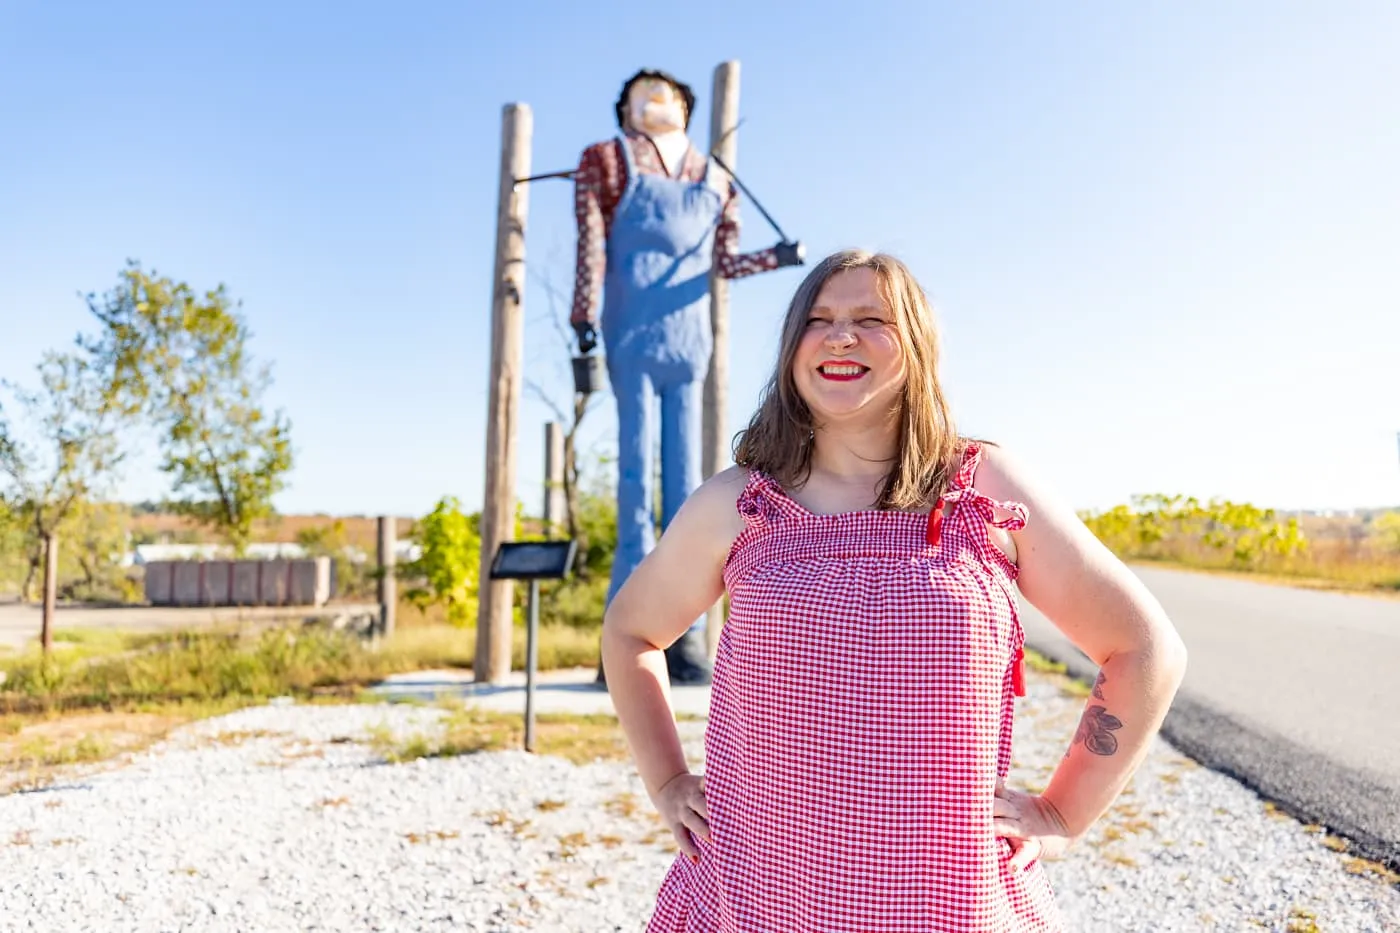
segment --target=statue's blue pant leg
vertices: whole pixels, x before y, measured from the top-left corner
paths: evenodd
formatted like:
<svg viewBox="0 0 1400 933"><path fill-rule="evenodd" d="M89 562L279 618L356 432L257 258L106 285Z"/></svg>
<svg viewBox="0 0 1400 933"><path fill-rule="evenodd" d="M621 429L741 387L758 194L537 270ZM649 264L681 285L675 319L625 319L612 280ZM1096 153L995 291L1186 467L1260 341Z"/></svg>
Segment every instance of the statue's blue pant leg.
<svg viewBox="0 0 1400 933"><path fill-rule="evenodd" d="M661 462L662 468L662 527L664 531L687 498L701 483L703 449L702 429L704 371L697 380L688 371L679 379L666 385L661 392L662 428ZM691 624L691 632L703 631L707 618L703 614Z"/></svg>
<svg viewBox="0 0 1400 933"><path fill-rule="evenodd" d="M650 374L644 367L628 362L618 366L610 357L608 363L610 382L616 399L618 423L617 496L617 546L614 556L607 600L609 604L627 578L655 544L655 510L653 445L656 434L654 406L655 396Z"/></svg>
<svg viewBox="0 0 1400 933"><path fill-rule="evenodd" d="M662 430L662 528L667 527L685 500L701 483L703 453L702 444L703 380L687 378L667 385L661 390Z"/></svg>
<svg viewBox="0 0 1400 933"><path fill-rule="evenodd" d="M702 452L703 368L696 379L696 362L708 369L708 348L698 348L701 360L660 363L653 361L609 361L610 381L618 404L618 539L607 600L609 604L623 583L655 544L654 444L656 439L656 400L659 394L661 413L661 522L663 531L701 480ZM691 627L703 626L706 618L702 615Z"/></svg>

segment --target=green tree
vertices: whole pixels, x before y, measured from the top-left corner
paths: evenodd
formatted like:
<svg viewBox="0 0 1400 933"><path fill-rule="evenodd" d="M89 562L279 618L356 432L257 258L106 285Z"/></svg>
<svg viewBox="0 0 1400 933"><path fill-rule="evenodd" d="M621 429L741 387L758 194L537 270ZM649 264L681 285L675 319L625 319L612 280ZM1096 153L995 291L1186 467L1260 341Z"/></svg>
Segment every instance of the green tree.
<svg viewBox="0 0 1400 933"><path fill-rule="evenodd" d="M413 536L420 549L419 558L402 566L402 576L423 581L407 591L405 596L422 610L435 603L442 604L452 625L465 626L474 623L477 612L480 549L479 514L468 516L462 513L459 500L451 496L440 499L433 511L415 523Z"/></svg>
<svg viewBox="0 0 1400 933"><path fill-rule="evenodd" d="M56 547L59 530L75 509L107 488L122 457L118 441L120 409L111 380L84 355L49 352L38 365L39 389L30 392L8 382L2 383L12 398L12 408L21 421L12 421L4 406L0 404L0 475L7 487L4 491L24 531L28 567L21 595L26 601L32 596L32 586L47 549ZM46 652L51 646L52 608L46 598L40 641Z"/></svg>
<svg viewBox="0 0 1400 933"><path fill-rule="evenodd" d="M26 543L25 526L15 507L4 495L0 493L0 592L18 592L25 570L26 561L25 554Z"/></svg>
<svg viewBox="0 0 1400 933"><path fill-rule="evenodd" d="M67 579L62 591L67 599L92 601L134 601L140 598L139 584L120 565L130 542L129 530L130 510L120 503L92 501L84 499L78 501L65 520L58 534L63 542L64 575Z"/></svg>
<svg viewBox="0 0 1400 933"><path fill-rule="evenodd" d="M133 261L121 275L119 285L101 299L89 295L88 306L101 326L99 335L81 343L112 376L127 412L143 412L160 431L161 469L173 479L172 508L216 530L240 555L247 547L254 522L273 514L272 498L282 489L293 462L289 422L281 411L267 412L261 398L271 382L270 366L257 364L248 350L249 328L222 285L199 296L186 284L147 274Z"/></svg>
<svg viewBox="0 0 1400 933"><path fill-rule="evenodd" d="M1383 512L1372 521L1371 530L1377 539L1382 550L1392 554L1400 554L1400 510Z"/></svg>

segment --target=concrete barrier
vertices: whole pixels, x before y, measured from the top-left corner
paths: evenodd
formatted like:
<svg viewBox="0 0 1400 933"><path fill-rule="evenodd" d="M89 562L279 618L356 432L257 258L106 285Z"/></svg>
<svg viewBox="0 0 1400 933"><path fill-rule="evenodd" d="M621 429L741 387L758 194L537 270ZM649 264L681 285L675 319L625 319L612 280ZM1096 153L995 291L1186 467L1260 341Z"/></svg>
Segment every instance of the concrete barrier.
<svg viewBox="0 0 1400 933"><path fill-rule="evenodd" d="M323 606L332 594L332 561L328 556L308 559L183 561L153 561L145 565L145 593L147 601L157 606Z"/></svg>

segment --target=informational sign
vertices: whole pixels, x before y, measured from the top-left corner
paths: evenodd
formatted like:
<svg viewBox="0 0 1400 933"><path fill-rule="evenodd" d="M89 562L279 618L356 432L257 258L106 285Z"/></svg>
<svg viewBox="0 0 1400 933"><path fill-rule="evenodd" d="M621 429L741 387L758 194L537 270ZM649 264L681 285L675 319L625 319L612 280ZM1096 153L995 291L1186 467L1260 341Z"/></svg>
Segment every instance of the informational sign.
<svg viewBox="0 0 1400 933"><path fill-rule="evenodd" d="M489 574L492 579L556 579L565 577L573 561L576 545L574 540L551 541L504 542L499 546Z"/></svg>

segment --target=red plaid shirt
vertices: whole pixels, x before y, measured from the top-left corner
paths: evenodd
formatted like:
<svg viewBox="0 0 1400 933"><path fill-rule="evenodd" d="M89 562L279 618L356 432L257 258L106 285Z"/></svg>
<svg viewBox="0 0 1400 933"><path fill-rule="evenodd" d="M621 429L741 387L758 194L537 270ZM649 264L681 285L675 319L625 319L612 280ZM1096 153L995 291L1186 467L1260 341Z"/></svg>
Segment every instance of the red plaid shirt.
<svg viewBox="0 0 1400 933"><path fill-rule="evenodd" d="M571 323L598 321L606 262L606 241L614 215L627 183L626 168L617 139L596 143L583 152L575 178L575 207L578 229L576 277ZM772 248L745 254L737 252L740 234L737 192L732 183L715 236L714 253L716 267L721 277L733 279L777 268L776 252ZM632 147L634 161L641 173L666 175L659 152L649 138L641 134L628 133L627 139ZM707 158L693 147L686 152L679 177L689 181L699 181L705 176Z"/></svg>

